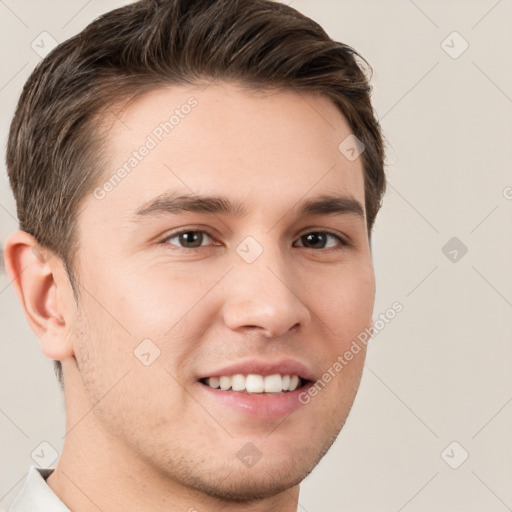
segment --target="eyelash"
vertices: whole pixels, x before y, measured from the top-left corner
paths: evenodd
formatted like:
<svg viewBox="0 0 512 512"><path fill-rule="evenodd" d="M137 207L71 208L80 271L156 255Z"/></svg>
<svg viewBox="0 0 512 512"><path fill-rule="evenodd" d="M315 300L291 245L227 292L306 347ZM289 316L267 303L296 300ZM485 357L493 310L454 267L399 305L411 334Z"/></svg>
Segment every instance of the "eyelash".
<svg viewBox="0 0 512 512"><path fill-rule="evenodd" d="M187 229L172 233L163 240L162 243L172 245L178 251L190 252L196 250L203 249L208 246L203 246L192 248L181 247L169 243L169 240L182 234L189 233L201 233L205 234L213 240L215 240L213 236L206 230L192 229ZM325 234L337 239L340 245L336 247L318 249L303 247L315 251L321 251L325 252L334 251L338 251L349 245L342 237L332 232L324 230L314 230L305 233L299 237L299 241L303 237L309 234Z"/></svg>

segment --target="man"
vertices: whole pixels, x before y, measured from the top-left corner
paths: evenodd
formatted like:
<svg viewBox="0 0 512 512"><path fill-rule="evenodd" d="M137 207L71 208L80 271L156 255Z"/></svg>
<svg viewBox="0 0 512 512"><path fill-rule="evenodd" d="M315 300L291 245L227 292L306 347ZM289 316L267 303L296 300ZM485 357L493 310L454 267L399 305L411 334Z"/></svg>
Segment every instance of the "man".
<svg viewBox="0 0 512 512"><path fill-rule="evenodd" d="M45 58L27 82L11 126L7 158L9 175L17 204L20 229L5 244L5 264L32 329L37 333L44 354L54 360L66 401L66 437L56 469L31 468L24 487L10 509L55 511L192 510L296 511L300 484L330 448L345 422L357 392L365 357L364 344L345 366L336 362L371 325L375 286L370 246L371 231L385 188L383 141L370 101L370 86L353 48L331 40L319 25L290 7L265 0L145 0L105 14Z"/></svg>

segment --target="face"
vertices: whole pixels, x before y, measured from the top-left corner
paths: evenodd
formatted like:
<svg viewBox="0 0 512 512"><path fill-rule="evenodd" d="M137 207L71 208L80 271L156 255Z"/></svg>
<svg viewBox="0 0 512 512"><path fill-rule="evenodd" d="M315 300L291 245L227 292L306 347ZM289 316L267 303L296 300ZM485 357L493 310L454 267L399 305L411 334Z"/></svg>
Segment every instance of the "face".
<svg viewBox="0 0 512 512"><path fill-rule="evenodd" d="M327 98L291 92L250 93L230 83L205 87L174 87L145 94L116 115L105 134L105 171L94 192L84 199L78 225L80 248L75 264L80 283L80 313L75 320L73 342L82 393L104 433L123 451L177 483L221 497L260 497L280 492L302 481L326 452L344 424L356 394L364 361L364 348L339 372L332 369L360 332L370 325L374 299L374 276L365 218L362 158L348 160L337 147L351 132L343 116ZM304 393L330 369L332 377L312 396Z"/></svg>

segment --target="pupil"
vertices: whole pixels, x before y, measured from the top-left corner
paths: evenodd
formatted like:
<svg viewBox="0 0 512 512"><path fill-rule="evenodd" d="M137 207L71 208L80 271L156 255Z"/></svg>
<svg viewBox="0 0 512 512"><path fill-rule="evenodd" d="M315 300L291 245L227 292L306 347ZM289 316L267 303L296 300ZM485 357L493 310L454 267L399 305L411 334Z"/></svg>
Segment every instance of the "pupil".
<svg viewBox="0 0 512 512"><path fill-rule="evenodd" d="M307 240L310 245L314 245L320 241L320 243L323 247L323 243L325 243L325 237L323 234L319 233L312 233L307 235L306 236Z"/></svg>
<svg viewBox="0 0 512 512"><path fill-rule="evenodd" d="M193 247L196 247L201 245L202 239L202 234L198 232L194 231L190 231L192 232L186 232L181 234L180 237L180 242L187 244L190 248L191 242ZM199 244L194 245L194 242L196 242L199 241Z"/></svg>

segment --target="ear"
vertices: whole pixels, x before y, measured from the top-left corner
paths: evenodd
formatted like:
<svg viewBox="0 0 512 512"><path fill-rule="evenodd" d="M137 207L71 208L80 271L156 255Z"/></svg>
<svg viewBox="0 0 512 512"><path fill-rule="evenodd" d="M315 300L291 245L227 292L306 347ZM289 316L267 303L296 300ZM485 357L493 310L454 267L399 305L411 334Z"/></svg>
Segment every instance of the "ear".
<svg viewBox="0 0 512 512"><path fill-rule="evenodd" d="M40 340L41 349L46 356L55 360L60 360L74 356L71 338L68 334L71 323L71 316L74 300L69 304L71 286L67 273L61 260L50 251L40 246L32 235L23 231L17 231L10 235L6 242L4 252L4 260L6 269L16 293L21 303L30 326Z"/></svg>

